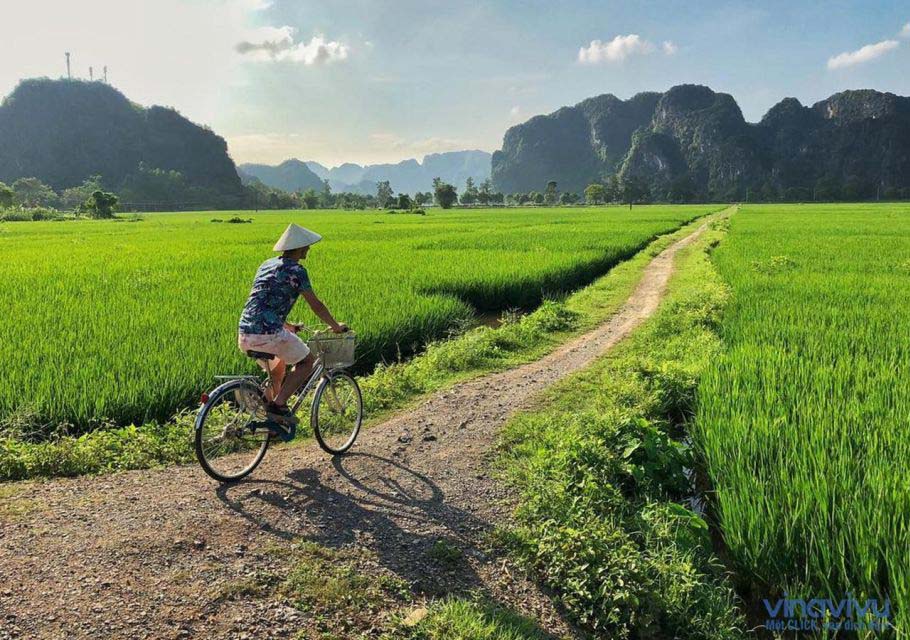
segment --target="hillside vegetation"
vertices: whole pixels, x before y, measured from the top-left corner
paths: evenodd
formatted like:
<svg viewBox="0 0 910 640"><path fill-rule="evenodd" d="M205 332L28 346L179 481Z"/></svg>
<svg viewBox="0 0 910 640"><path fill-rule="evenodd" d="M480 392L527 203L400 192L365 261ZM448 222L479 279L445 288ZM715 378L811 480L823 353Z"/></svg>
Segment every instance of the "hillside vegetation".
<svg viewBox="0 0 910 640"><path fill-rule="evenodd" d="M205 201L211 206L241 204L242 187L233 162L228 155L225 141L210 130L193 123L172 109L156 106L145 108L131 102L117 90L104 83L75 80L52 80L46 79L23 80L0 106L0 181L10 184L20 178L36 178L58 191L78 186L92 176L101 175L106 188L115 190L124 201L139 201L147 205L159 205L160 201L187 202Z"/></svg>
<svg viewBox="0 0 910 640"><path fill-rule="evenodd" d="M624 101L608 93L509 128L504 137L502 149L492 156L492 174L495 187L505 193L543 188L550 179L556 181L562 189L580 193L588 184L604 181L611 176L642 181L654 200L679 202L713 200L736 201L910 199L910 98L870 90L844 91L808 107L790 97L778 103L756 124L747 123L733 97L702 86L680 85L662 93L642 93Z"/></svg>

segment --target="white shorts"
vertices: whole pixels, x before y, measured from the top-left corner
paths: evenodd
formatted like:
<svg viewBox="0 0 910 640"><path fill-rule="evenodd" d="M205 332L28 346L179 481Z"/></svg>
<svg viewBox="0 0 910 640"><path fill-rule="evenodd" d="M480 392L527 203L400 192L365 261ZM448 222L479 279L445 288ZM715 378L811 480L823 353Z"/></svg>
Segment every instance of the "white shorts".
<svg viewBox="0 0 910 640"><path fill-rule="evenodd" d="M277 334L238 334L238 347L245 353L251 350L273 354L289 365L297 364L308 356L311 350L297 335L284 328Z"/></svg>

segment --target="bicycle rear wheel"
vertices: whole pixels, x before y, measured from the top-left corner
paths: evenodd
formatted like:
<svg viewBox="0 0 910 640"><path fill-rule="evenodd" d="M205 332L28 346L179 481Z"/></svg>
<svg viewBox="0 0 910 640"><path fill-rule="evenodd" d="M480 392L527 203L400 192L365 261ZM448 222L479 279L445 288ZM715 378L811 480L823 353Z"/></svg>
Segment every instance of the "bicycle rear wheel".
<svg viewBox="0 0 910 640"><path fill-rule="evenodd" d="M195 450L198 461L207 474L220 482L230 482L239 480L253 471L263 459L270 442L270 433L262 426L266 420L261 389L250 380L238 379L224 383L212 391L198 413L195 426Z"/></svg>
<svg viewBox="0 0 910 640"><path fill-rule="evenodd" d="M361 427L363 413L363 403L360 389L354 377L343 371L327 373L316 390L311 411L311 422L317 442L324 451L333 455L345 453L354 443Z"/></svg>

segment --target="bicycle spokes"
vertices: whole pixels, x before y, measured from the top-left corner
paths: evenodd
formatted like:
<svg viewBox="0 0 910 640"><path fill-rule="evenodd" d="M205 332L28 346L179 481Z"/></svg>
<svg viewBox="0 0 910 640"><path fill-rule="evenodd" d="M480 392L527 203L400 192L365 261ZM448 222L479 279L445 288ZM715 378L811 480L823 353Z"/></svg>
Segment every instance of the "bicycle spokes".
<svg viewBox="0 0 910 640"><path fill-rule="evenodd" d="M362 398L355 380L347 374L340 373L325 379L317 391L313 407L313 420L314 432L321 446L331 453L340 453L350 447L358 433L362 418Z"/></svg>
<svg viewBox="0 0 910 640"><path fill-rule="evenodd" d="M210 396L208 401L201 411L196 432L196 444L197 456L208 473L221 480L238 479L253 469L261 459L269 440L269 431L254 428L256 424L262 422L266 417L260 390L250 382L239 381L224 386Z"/></svg>

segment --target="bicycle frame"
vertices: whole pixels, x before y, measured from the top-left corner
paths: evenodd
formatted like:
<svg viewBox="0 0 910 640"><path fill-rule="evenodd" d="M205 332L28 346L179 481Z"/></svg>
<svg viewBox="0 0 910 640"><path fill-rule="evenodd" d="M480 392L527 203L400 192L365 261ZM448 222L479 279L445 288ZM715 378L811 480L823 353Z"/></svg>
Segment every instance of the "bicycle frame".
<svg viewBox="0 0 910 640"><path fill-rule="evenodd" d="M313 372L305 384L294 392L297 393L297 400L291 410L292 414L296 414L304 399L320 377L324 374L326 370L323 364L317 359Z"/></svg>
<svg viewBox="0 0 910 640"><path fill-rule="evenodd" d="M327 373L332 373L343 369L327 369L321 360L317 359L312 373L304 385L295 390L297 396L297 400L291 408L292 413L296 414L308 393L315 385L321 376ZM246 379L256 384L262 384L262 379L256 376L249 374L242 374L238 375L218 375L214 376L216 379L224 381L236 379ZM337 406L338 402L337 397L334 397L334 390L332 390L332 400Z"/></svg>

